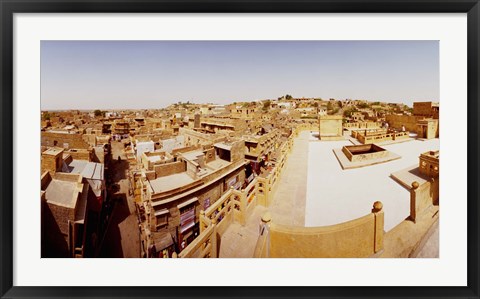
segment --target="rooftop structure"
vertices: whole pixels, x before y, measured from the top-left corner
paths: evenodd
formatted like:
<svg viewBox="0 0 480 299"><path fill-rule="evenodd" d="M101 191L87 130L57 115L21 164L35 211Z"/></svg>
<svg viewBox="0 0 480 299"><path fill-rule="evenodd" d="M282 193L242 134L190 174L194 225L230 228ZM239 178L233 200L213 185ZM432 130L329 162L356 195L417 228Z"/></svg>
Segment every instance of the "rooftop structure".
<svg viewBox="0 0 480 299"><path fill-rule="evenodd" d="M430 177L435 177L435 178L439 176L439 159L440 157L439 150L435 150L437 151L430 151L422 153L419 158L420 159L419 164L420 173Z"/></svg>
<svg viewBox="0 0 480 299"><path fill-rule="evenodd" d="M319 116L319 136L320 140L336 140L343 139L343 130L342 123L343 117L338 115L325 115L323 116Z"/></svg>
<svg viewBox="0 0 480 299"><path fill-rule="evenodd" d="M45 172L42 176L41 181L42 219L42 257L84 257L85 242L85 227L87 219L87 200L89 185L84 183L81 176L77 174L71 174L57 173L52 176L49 172Z"/></svg>

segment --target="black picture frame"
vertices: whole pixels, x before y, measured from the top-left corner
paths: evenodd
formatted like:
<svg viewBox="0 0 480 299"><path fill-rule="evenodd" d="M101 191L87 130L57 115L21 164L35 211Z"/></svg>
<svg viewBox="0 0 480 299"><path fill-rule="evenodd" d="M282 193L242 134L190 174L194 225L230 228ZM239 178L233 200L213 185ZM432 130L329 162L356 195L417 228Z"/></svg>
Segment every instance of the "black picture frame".
<svg viewBox="0 0 480 299"><path fill-rule="evenodd" d="M263 298L272 297L291 298L314 297L380 297L413 298L432 297L479 298L479 208L478 202L479 136L479 41L479 23L480 5L478 0L382 0L284 0L235 0L231 1L219 0L147 0L139 1L129 0L117 1L99 0L49 0L27 1L0 0L1 22L1 66L0 82L2 96L1 101L0 141L1 149L0 211L1 215L0 244L1 252L0 267L1 271L0 294L2 298L51 297L97 297L172 298L209 297ZM140 13L153 12L172 13L176 12L193 13L385 13L467 13L468 39L468 196L468 246L468 286L464 287L25 287L13 286L13 184L14 162L13 135L13 19L14 13L108 13Z"/></svg>

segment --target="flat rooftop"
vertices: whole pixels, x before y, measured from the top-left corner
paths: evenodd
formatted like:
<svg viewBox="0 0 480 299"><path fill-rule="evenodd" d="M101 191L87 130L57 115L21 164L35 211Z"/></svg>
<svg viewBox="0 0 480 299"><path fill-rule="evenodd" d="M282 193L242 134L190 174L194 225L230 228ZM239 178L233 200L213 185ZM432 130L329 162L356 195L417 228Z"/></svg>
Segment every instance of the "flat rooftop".
<svg viewBox="0 0 480 299"><path fill-rule="evenodd" d="M353 144L347 140L337 141L317 141L308 143L308 166L307 164L305 223L306 227L331 225L351 220L365 215L371 212L372 206L375 201L382 201L385 214L385 231L390 230L410 215L410 192L389 176L413 165L418 165L420 154L427 151L439 149L439 139L433 139L422 141L415 140L401 143L380 146L402 157L393 161L361 168L343 170L332 150ZM289 183L282 180L280 183Z"/></svg>
<svg viewBox="0 0 480 299"><path fill-rule="evenodd" d="M230 164L231 164L231 162L221 159L218 158L208 163L206 163L206 166L212 170L216 170L226 166Z"/></svg>
<svg viewBox="0 0 480 299"><path fill-rule="evenodd" d="M54 155L54 156L62 152L64 150L60 148L49 148L43 152L43 154Z"/></svg>
<svg viewBox="0 0 480 299"><path fill-rule="evenodd" d="M45 192L45 197L48 203L52 203L58 205L70 208L75 208L76 202L76 197L73 196L77 189L77 182L65 181L53 179L46 188Z"/></svg>
<svg viewBox="0 0 480 299"><path fill-rule="evenodd" d="M194 182L194 180L185 172L181 173L180 173L154 179L149 181L154 193L158 193L174 189L185 185Z"/></svg>
<svg viewBox="0 0 480 299"><path fill-rule="evenodd" d="M192 151L188 152L182 153L182 156L189 160L193 160L197 159L198 156L202 156L205 154L201 151Z"/></svg>
<svg viewBox="0 0 480 299"><path fill-rule="evenodd" d="M195 181L185 172L174 174L168 176L160 177L149 181L154 193L158 193L163 192L177 188L186 185ZM206 164L206 168L203 168L204 172L203 176L210 174L222 168L231 164L231 162L220 159L216 159ZM197 152L202 154L202 152Z"/></svg>
<svg viewBox="0 0 480 299"><path fill-rule="evenodd" d="M83 177L87 179L102 180L104 179L104 166L102 163L90 162L82 160L74 160L69 164L68 168L69 166L70 173L79 174Z"/></svg>

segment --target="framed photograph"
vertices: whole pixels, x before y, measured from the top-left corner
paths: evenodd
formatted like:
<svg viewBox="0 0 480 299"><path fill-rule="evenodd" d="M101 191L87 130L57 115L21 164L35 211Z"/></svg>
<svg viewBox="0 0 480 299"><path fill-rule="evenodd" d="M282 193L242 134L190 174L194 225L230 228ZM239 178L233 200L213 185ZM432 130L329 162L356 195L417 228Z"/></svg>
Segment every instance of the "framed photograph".
<svg viewBox="0 0 480 299"><path fill-rule="evenodd" d="M1 1L2 96L1 147L1 298L34 297L246 297L441 297L478 298L478 139L479 1L373 2L362 1L256 2L236 1L144 2L78 1Z"/></svg>

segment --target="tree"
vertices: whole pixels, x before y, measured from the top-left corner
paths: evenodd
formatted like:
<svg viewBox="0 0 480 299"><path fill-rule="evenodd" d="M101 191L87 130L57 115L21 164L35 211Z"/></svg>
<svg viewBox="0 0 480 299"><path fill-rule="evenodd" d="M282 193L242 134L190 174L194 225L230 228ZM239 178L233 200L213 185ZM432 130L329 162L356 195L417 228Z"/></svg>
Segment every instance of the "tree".
<svg viewBox="0 0 480 299"><path fill-rule="evenodd" d="M291 95L288 94L284 97L288 100L289 100L293 98Z"/></svg>
<svg viewBox="0 0 480 299"><path fill-rule="evenodd" d="M268 100L264 102L263 105L263 110L265 110L265 111L269 109L271 104L270 100Z"/></svg>
<svg viewBox="0 0 480 299"><path fill-rule="evenodd" d="M331 101L329 101L327 105L327 111L333 110L333 105Z"/></svg>
<svg viewBox="0 0 480 299"><path fill-rule="evenodd" d="M352 108L349 108L343 111L343 116L348 117L352 117L350 116L354 113L352 112L356 112L358 110L354 107L350 107Z"/></svg>
<svg viewBox="0 0 480 299"><path fill-rule="evenodd" d="M51 116L49 112L45 112L43 115L43 120L50 120Z"/></svg>
<svg viewBox="0 0 480 299"><path fill-rule="evenodd" d="M371 106L367 103L362 103L364 102L360 103L357 105L357 106L362 109L368 108Z"/></svg>
<svg viewBox="0 0 480 299"><path fill-rule="evenodd" d="M103 115L103 112L102 111L97 109L97 110L94 111L95 118L96 117L98 117Z"/></svg>

